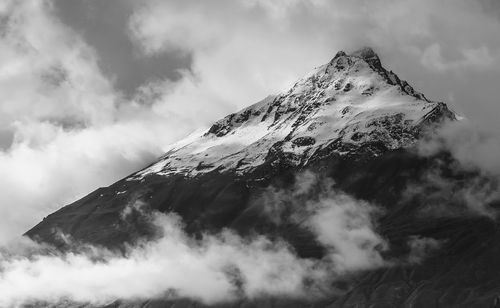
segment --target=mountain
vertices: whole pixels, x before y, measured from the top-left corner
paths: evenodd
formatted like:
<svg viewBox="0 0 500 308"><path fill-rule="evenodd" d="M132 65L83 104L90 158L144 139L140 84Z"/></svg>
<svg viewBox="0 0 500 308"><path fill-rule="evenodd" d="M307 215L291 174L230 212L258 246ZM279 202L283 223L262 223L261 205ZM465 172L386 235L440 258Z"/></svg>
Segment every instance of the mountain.
<svg viewBox="0 0 500 308"><path fill-rule="evenodd" d="M68 250L67 243L59 234L64 233L77 242L98 245L113 249L120 249L141 239L156 238L158 231L139 210L125 219L122 214L131 203L140 200L146 204L147 211L173 212L182 217L187 233L194 236L207 232L218 232L228 227L241 235L261 234L285 239L301 258L321 259L325 250L308 228L292 224L278 224L262 213L256 203L270 187L286 190L294 186L298 174L307 170L332 183L334 188L382 208L383 212L378 219L377 230L389 243L388 258L395 259L406 257L411 249L408 239L429 238L444 244L436 253L431 254L421 263L404 263L389 267L360 272L333 297L307 306L324 307L489 307L493 304L500 281L500 263L496 257L500 250L499 229L493 219L469 213L466 202L456 194L472 180L485 180L481 174L460 168L448 152L428 157L419 156L415 149L420 140L446 121L457 121L457 116L444 103L431 101L392 72L385 69L376 53L368 47L352 53L338 52L332 60L296 82L289 90L272 96L218 121L202 133L192 135L173 145L157 162L107 187L99 189L50 215L25 234L32 238ZM266 299L262 301L243 301L225 306L266 307L303 307L306 303L280 299ZM144 305L166 307L199 307L194 301L154 301ZM450 215L435 214L438 209L450 209ZM128 307L126 303L116 303L116 307Z"/></svg>
<svg viewBox="0 0 500 308"><path fill-rule="evenodd" d="M180 174L191 176L214 171L241 174L250 173L279 154L281 161L296 167L308 165L309 160L319 158L320 153L327 154L351 155L369 150L373 156L386 151L410 146L416 141L421 130L429 124L445 118L455 119L454 115L445 104L427 100L424 95L416 91L406 82L399 79L395 74L384 69L377 55L369 47L348 55L341 51L328 63L318 68L297 82L286 92L268 97L262 101L218 121L204 134L180 141L158 162L133 176L133 180L140 179L149 174L165 175Z"/></svg>

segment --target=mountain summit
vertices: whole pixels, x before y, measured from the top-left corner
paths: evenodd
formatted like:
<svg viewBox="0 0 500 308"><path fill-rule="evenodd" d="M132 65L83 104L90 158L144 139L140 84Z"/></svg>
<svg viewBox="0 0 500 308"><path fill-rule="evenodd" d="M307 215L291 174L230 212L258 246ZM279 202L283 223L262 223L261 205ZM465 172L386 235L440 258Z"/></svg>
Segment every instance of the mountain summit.
<svg viewBox="0 0 500 308"><path fill-rule="evenodd" d="M455 115L442 103L430 101L394 73L383 68L377 54L370 48L364 48L349 54L341 51L328 63L317 68L294 84L288 91L271 96L251 106L218 121L205 133L185 139L174 145L158 162L134 175L130 179L140 179L149 174L182 174L190 176L215 171L234 171L239 174L249 172L272 160L285 161L292 166L304 166L311 160L317 159L326 154L354 155L369 151L369 155L378 155L385 151L411 146L417 140L422 129L430 124L447 119L455 119Z"/></svg>

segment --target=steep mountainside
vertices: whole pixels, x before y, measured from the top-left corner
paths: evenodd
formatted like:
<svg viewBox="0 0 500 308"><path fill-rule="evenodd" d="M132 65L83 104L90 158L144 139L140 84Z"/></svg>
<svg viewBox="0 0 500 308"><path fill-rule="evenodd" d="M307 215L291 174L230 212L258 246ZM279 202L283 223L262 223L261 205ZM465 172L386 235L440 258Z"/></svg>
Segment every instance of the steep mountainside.
<svg viewBox="0 0 500 308"><path fill-rule="evenodd" d="M455 114L443 103L431 101L382 66L379 58L371 49L366 48L350 54L340 52L329 62L298 81L289 91L275 95L217 122L207 131L178 142L154 164L108 187L100 189L50 215L27 233L31 238L51 243L66 250L68 244L58 236L61 232L71 236L74 240L118 249L141 238L155 237L157 231L139 210L124 218L122 214L126 207L137 200L143 201L149 211L174 212L182 217L187 232L193 235L230 228L242 235L257 234L282 238L289 242L300 257L318 259L324 255L324 249L307 228L299 225L274 223L270 217L262 214L257 202L270 186L288 190L293 186L298 172L309 170L330 181L335 188L385 209L378 219L378 232L389 242L388 258L404 257L413 248L408 245L408 238L431 238L444 243L439 251L430 255L420 264L404 264L357 274L334 296L317 302L306 302L269 298L257 301L245 300L221 306L230 307L492 307L500 281L500 262L496 257L500 251L500 233L496 222L492 219L470 214L466 202L456 193L472 179L483 179L480 174L460 169L447 152L431 157L420 157L412 150L422 136L446 120L456 120ZM145 303L114 303L109 307L199 307L198 302L184 301L149 301ZM453 215L433 215L435 209L449 209ZM436 176L450 184L443 188ZM495 208L498 202L483 205Z"/></svg>

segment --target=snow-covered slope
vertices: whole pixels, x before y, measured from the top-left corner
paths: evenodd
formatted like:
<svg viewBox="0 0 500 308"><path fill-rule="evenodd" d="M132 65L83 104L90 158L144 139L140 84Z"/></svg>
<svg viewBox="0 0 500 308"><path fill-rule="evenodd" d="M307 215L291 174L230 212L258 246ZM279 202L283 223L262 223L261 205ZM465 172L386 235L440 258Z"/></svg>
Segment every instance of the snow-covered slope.
<svg viewBox="0 0 500 308"><path fill-rule="evenodd" d="M419 133L424 126L446 118L455 120L455 114L449 110L444 103L430 101L422 94L416 91L406 82L399 79L395 74L384 69L377 55L369 48L364 48L349 55L341 51L328 63L317 68L299 81L288 91L268 97L261 101L217 122L207 131L189 137L179 142L156 163L130 177L136 180L153 173L161 175L180 174L191 176L216 170L221 171L233 170L238 174L250 171L264 163L271 153L278 151L293 165L305 165L314 154L326 148L340 155L354 154L361 145L372 143L382 144L387 150L411 146L417 139Z"/></svg>

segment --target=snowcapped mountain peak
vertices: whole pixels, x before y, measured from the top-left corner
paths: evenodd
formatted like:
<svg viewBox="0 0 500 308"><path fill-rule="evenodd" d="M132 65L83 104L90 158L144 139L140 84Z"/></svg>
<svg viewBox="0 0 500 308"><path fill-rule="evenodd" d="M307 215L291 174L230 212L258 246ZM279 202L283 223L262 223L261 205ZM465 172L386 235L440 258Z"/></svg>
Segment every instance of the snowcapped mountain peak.
<svg viewBox="0 0 500 308"><path fill-rule="evenodd" d="M362 59L371 65L371 66L380 67L382 66L381 63L379 56L375 53L373 49L369 47L364 47L352 53L351 54L352 57L357 57Z"/></svg>
<svg viewBox="0 0 500 308"><path fill-rule="evenodd" d="M374 73L378 74L382 78L384 82L390 85L397 86L402 91L407 94L423 100L427 100L423 94L416 91L405 81L400 79L396 74L391 71L386 70L383 66L379 57L371 47L365 47L348 54L343 51L339 51L331 61L325 66L328 68L327 72L332 73L338 73L343 70L347 70L350 76L359 75L370 75ZM362 70L362 74L356 74L361 70ZM354 68L354 73L352 69L352 68Z"/></svg>
<svg viewBox="0 0 500 308"><path fill-rule="evenodd" d="M339 51L331 61L317 68L294 84L289 90L269 97L236 113L229 115L213 124L206 132L182 141L175 145L156 163L132 176L135 180L151 174L163 175L178 174L193 176L201 173L233 171L239 174L250 172L263 165L279 162L297 166L304 166L318 157L328 155L356 155L362 153L369 155L377 155L385 151L411 146L418 138L420 132L424 126L447 119L455 120L456 116L445 104L431 101L391 71L387 71L382 65L378 55L370 48L366 47L349 54Z"/></svg>
<svg viewBox="0 0 500 308"><path fill-rule="evenodd" d="M346 61L354 61L358 58L363 60L367 63L372 67L382 67L381 62L379 56L375 53L373 49L369 47L364 47L349 54L344 51L337 52L333 59L329 63L329 65L337 65L338 62L344 62L348 59L350 59Z"/></svg>

